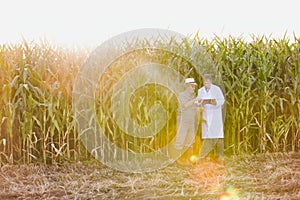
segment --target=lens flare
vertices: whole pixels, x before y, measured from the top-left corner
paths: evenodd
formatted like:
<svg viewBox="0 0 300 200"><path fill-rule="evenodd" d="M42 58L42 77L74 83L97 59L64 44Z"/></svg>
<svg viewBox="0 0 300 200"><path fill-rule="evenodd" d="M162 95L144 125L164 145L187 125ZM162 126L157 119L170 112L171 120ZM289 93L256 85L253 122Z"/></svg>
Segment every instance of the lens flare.
<svg viewBox="0 0 300 200"><path fill-rule="evenodd" d="M239 198L238 193L239 193L238 189L237 189L233 187L229 187L225 192L220 192L217 197L217 200L238 200Z"/></svg>
<svg viewBox="0 0 300 200"><path fill-rule="evenodd" d="M89 152L97 159L104 164L120 171L137 173L148 172L163 168L177 160L189 147L177 151L174 145L176 130L182 122L181 118L177 121L178 96L184 89L184 78L193 76L197 80L201 74L210 73L215 74L221 84L221 77L213 60L201 45L195 44L187 52L183 51L188 41L185 36L172 31L159 29L138 29L118 35L104 42L93 51L80 70L73 86L73 104L76 121L76 128L81 141ZM196 159L192 157L192 162Z"/></svg>
<svg viewBox="0 0 300 200"><path fill-rule="evenodd" d="M198 158L196 155L192 155L189 159L192 163L196 163L196 162Z"/></svg>
<svg viewBox="0 0 300 200"><path fill-rule="evenodd" d="M203 159L201 162L197 162L197 164L191 169L190 174L189 173L191 179L198 183L200 188L202 188L206 191L215 192L218 196L219 197L223 197L222 195L224 194L224 199L225 197L225 191L221 191L220 188L223 188L223 186L227 173L226 167L223 165L218 164L216 161Z"/></svg>

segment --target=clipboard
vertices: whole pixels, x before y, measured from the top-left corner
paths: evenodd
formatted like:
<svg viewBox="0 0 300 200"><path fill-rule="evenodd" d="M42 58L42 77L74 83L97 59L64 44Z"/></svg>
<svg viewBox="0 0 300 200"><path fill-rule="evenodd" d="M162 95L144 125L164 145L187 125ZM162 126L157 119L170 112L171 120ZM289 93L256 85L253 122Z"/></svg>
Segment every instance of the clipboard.
<svg viewBox="0 0 300 200"><path fill-rule="evenodd" d="M203 105L206 104L213 104L211 103L217 99L203 99L202 105L203 103Z"/></svg>

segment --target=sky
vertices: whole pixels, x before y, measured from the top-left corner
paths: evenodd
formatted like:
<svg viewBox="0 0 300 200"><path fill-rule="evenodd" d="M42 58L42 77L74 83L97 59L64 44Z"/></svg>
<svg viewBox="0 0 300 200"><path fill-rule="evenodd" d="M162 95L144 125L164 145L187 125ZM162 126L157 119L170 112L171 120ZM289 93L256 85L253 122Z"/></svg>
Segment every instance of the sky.
<svg viewBox="0 0 300 200"><path fill-rule="evenodd" d="M157 28L171 30L187 36L190 36L198 32L200 37L212 39L215 35L222 38L231 36L234 37L241 37L247 40L251 40L251 35L260 36L264 35L274 38L283 38L284 33L293 40L293 33L300 37L300 20L299 3L295 0L191 0L85 0L0 0L0 44L21 42L23 38L32 41L37 41L44 39L50 42L70 46L74 45L85 46L96 46L109 39L119 34L137 29L148 28Z"/></svg>

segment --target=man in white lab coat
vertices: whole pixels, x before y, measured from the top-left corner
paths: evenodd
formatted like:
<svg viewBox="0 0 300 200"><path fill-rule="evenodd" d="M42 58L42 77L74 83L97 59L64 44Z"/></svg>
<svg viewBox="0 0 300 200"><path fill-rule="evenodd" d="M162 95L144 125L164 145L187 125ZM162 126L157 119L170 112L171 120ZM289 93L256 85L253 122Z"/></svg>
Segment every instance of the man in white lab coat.
<svg viewBox="0 0 300 200"><path fill-rule="evenodd" d="M212 75L208 74L204 74L202 78L204 86L198 90L197 100L199 105L203 107L202 116L203 121L202 122L202 147L199 160L207 156L212 150L216 148L217 154L222 163L223 162L224 154L224 133L223 128L222 107L223 103L224 105L225 100L224 96L220 88L212 83Z"/></svg>

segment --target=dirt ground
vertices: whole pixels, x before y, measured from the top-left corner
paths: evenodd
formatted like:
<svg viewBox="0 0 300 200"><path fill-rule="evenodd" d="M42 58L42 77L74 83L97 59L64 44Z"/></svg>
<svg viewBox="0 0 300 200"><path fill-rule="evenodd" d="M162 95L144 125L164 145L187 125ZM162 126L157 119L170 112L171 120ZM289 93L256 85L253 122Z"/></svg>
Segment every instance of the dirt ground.
<svg viewBox="0 0 300 200"><path fill-rule="evenodd" d="M240 156L233 156L226 159L225 165L219 163L212 159L201 162L191 166L183 166L175 163L163 169L148 173L138 174L133 174L120 172L107 167L96 161L75 163L68 163L61 165L39 165L35 164L21 165L5 165L1 167L0 176L0 199L110 199L218 199L295 199L300 199L300 153L277 154L267 154Z"/></svg>

